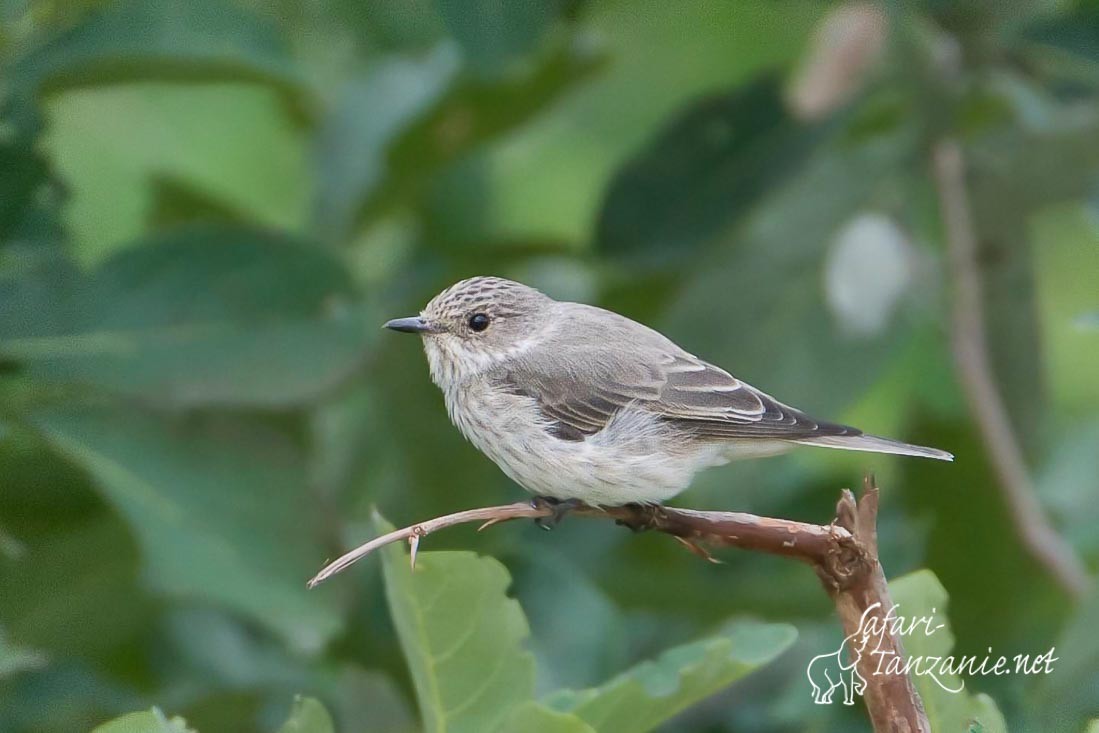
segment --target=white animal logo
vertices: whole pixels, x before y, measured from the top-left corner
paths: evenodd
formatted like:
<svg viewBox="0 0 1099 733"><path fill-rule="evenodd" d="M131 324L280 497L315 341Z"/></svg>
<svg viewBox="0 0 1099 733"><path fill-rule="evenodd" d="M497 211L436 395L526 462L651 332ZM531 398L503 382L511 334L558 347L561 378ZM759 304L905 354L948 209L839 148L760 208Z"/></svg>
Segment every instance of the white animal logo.
<svg viewBox="0 0 1099 733"><path fill-rule="evenodd" d="M833 696L837 688L843 687L843 701L845 705L853 705L855 694L862 695L866 687L866 681L858 672L857 665L861 657L862 649L852 645L852 654L847 653L848 644L860 633L856 632L845 638L837 650L829 653L818 655L811 660L807 668L807 675L812 688L814 703L824 705L831 704Z"/></svg>

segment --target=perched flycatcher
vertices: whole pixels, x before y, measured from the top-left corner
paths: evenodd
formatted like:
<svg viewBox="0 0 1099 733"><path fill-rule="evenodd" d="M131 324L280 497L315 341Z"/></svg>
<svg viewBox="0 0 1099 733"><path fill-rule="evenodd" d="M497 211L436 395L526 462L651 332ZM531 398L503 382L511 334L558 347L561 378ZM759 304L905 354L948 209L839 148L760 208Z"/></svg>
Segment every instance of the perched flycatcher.
<svg viewBox="0 0 1099 733"><path fill-rule="evenodd" d="M459 282L434 297L419 316L388 321L387 329L421 334L434 383L442 390L449 416L465 437L527 491L554 502L580 501L597 506L663 502L684 490L699 470L741 458L775 455L802 445L953 460L951 453L870 435L852 427L816 420L739 380L722 369L692 355L661 334L617 313L579 303L559 302L530 287L498 277L476 277Z"/></svg>

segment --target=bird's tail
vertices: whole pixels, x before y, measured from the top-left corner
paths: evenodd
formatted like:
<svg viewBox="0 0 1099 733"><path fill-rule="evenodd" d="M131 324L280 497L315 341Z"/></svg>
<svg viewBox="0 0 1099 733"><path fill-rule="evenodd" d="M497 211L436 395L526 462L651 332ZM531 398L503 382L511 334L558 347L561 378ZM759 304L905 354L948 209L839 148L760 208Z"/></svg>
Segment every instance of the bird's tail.
<svg viewBox="0 0 1099 733"><path fill-rule="evenodd" d="M933 448L915 445L876 436L864 435L840 435L820 436L794 441L800 444L848 450L914 456L946 461L953 461L954 457L951 453Z"/></svg>

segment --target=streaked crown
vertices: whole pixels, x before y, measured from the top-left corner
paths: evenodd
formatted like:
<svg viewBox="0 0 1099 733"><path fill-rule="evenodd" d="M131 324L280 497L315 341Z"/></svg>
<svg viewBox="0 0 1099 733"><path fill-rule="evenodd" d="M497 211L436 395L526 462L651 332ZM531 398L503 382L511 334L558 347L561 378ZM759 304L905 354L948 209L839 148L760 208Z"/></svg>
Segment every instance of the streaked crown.
<svg viewBox="0 0 1099 733"><path fill-rule="evenodd" d="M481 311L493 319L515 318L529 313L533 309L550 300L546 295L535 289L517 282L494 276L476 276L458 282L442 291L429 302L423 311L424 315L444 322L460 319Z"/></svg>

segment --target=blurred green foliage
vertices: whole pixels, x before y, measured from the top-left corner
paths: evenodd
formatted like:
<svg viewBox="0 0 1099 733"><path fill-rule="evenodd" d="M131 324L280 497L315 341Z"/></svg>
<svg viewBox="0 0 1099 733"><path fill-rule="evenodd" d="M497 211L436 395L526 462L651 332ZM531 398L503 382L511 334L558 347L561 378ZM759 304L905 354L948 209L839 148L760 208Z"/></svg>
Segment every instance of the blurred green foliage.
<svg viewBox="0 0 1099 733"><path fill-rule="evenodd" d="M1037 654L1057 645L1053 675L967 678L964 697L921 688L938 730L1010 730L1079 731L1099 713L1098 595L1075 604L1021 546L954 377L948 338L949 278L928 148L946 134L966 149L995 370L1045 508L1093 574L1099 571L1099 207L1099 9L1092 0L967 0L836 4L811 0L664 3L656 0L325 0L0 0L0 732L141 731L497 731L809 731L869 729L860 708L812 705L805 664L838 646L842 634L812 572L775 558L725 552L715 568L660 538L569 520L549 535L520 524L433 536L415 574L398 547L311 592L303 583L327 558L373 534L373 506L399 524L523 494L451 428L416 342L381 335L383 320L414 313L441 287L469 274L504 274L563 298L596 302L657 326L689 349L809 412L955 452L952 466L814 450L708 472L676 503L828 522L838 490L873 469L884 487L880 534L883 563L894 585L905 607L949 611L954 653ZM945 634L925 654L951 648Z"/></svg>

